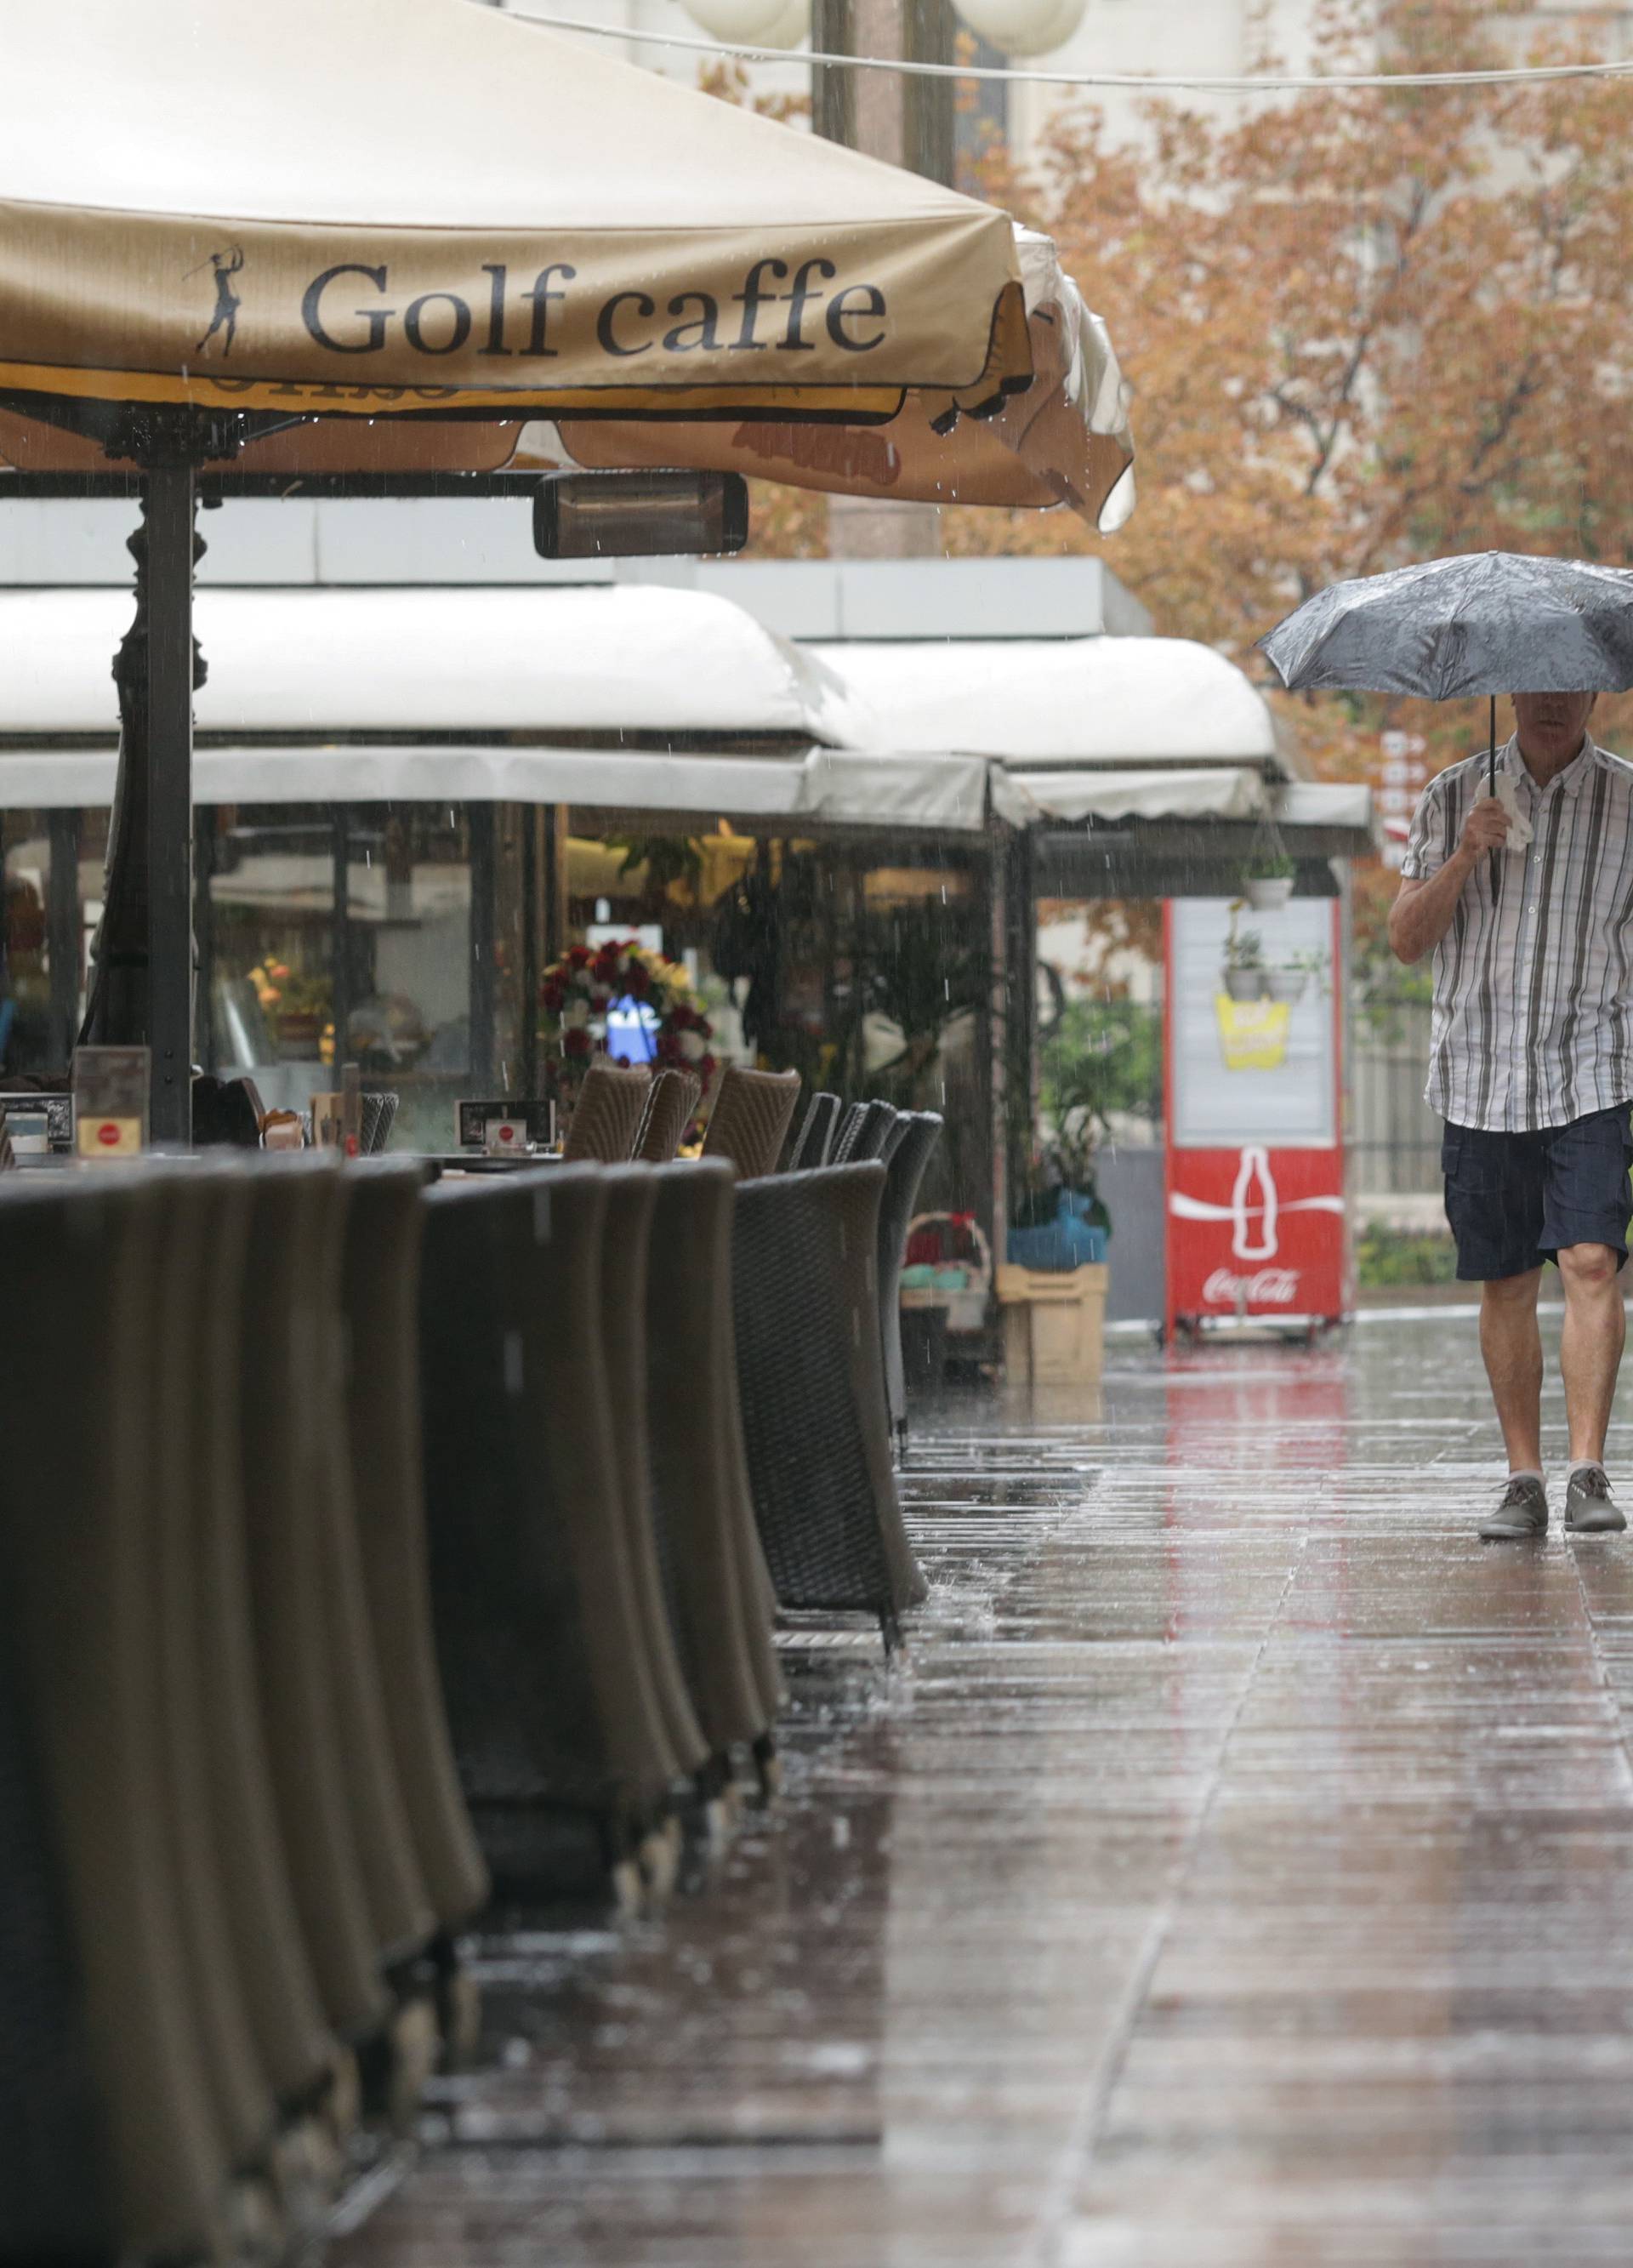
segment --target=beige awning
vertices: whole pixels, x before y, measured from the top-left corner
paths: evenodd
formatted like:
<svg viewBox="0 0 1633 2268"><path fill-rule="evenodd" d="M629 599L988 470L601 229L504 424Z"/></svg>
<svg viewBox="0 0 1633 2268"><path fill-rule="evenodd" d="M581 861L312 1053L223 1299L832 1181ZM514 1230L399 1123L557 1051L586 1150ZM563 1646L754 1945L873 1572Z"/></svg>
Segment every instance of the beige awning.
<svg viewBox="0 0 1633 2268"><path fill-rule="evenodd" d="M732 470L805 489L897 500L1035 509L1067 506L1107 534L1123 525L1134 508L1133 447L1124 381L1106 327L1061 268L1049 239L1017 229L1034 371L1034 385L986 419L962 415L949 395L915 391L886 424L755 421L672 423L576 420L526 427L514 461L519 467L701 467Z"/></svg>
<svg viewBox="0 0 1633 2268"><path fill-rule="evenodd" d="M35 0L0 0L7 103L0 153L0 387L101 399L320 414L527 410L549 415L892 418L912 391L984 406L1032 379L1033 360L1013 231L1005 215L925 180L696 92L469 0L79 0L70 24Z"/></svg>

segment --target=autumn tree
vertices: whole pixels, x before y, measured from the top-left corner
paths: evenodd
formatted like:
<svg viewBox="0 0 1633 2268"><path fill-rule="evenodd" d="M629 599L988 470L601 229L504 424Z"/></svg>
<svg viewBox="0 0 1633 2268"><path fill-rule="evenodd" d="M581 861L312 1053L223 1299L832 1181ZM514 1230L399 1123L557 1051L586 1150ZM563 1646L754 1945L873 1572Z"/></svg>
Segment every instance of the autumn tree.
<svg viewBox="0 0 1633 2268"><path fill-rule="evenodd" d="M1291 607L1328 582L1416 559L1489 547L1633 563L1633 449L1628 424L1633 334L1625 255L1633 218L1633 85L1582 79L1468 89L1313 92L1243 105L1223 121L1169 97L1146 105L1141 146L1115 139L1090 103L1064 112L1030 176L994 160L989 191L1057 238L1065 265L1107 320L1133 387L1140 506L1106 557L1151 608L1160 630L1211 643L1267 682L1253 642ZM1462 0L1328 2L1318 26L1320 64L1334 74L1378 67L1405 72L1573 59L1562 42L1517 55L1499 8ZM1387 725L1424 734L1434 767L1484 743L1484 705L1284 699L1319 770L1332 777L1361 774ZM1096 549L1098 539L1062 515L947 514L948 548L964 551ZM1633 753L1633 702L1602 703L1594 728ZM1363 892L1362 935L1388 894L1387 876Z"/></svg>

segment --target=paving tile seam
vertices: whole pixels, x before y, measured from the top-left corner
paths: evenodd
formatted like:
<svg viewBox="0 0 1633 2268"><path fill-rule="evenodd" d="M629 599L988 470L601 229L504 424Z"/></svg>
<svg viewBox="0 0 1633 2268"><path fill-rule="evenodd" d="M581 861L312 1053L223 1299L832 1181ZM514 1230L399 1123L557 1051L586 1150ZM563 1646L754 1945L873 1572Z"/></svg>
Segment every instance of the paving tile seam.
<svg viewBox="0 0 1633 2268"><path fill-rule="evenodd" d="M1253 1692L1260 1668L1276 1634L1302 1567L1311 1521L1307 1513L1297 1548L1291 1554L1277 1596L1258 1641L1239 1691L1217 1742L1212 1770L1181 1851L1171 1869L1129 1982L1107 2034L1107 2043L1055 2165L1032 2235L1017 2268L1067 2268L1075 2214L1072 2206L1079 2184L1086 2178L1100 2139L1106 2130L1154 1977L1193 1872L1223 1785L1230 1746ZM1319 1500L1330 1481L1313 1492Z"/></svg>
<svg viewBox="0 0 1633 2268"><path fill-rule="evenodd" d="M1629 1759L1628 1723L1622 1698L1611 1673L1611 1666L1603 1646L1580 1557L1575 1551L1568 1552L1593 1664L1615 1730L1622 1777L1633 1798L1633 1760Z"/></svg>

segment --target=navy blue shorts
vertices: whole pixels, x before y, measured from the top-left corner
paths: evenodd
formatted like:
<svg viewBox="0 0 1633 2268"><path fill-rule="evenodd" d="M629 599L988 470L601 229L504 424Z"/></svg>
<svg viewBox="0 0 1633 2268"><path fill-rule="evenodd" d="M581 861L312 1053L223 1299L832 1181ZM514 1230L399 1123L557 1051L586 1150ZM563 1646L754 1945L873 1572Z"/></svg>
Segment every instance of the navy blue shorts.
<svg viewBox="0 0 1633 2268"><path fill-rule="evenodd" d="M1556 1259L1558 1250L1585 1242L1610 1248L1625 1263L1633 1198L1629 1189L1633 1151L1629 1105L1623 1104L1554 1128L1526 1132L1494 1131L1445 1125L1442 1153L1447 1217L1457 1245L1459 1280L1484 1281L1518 1276Z"/></svg>

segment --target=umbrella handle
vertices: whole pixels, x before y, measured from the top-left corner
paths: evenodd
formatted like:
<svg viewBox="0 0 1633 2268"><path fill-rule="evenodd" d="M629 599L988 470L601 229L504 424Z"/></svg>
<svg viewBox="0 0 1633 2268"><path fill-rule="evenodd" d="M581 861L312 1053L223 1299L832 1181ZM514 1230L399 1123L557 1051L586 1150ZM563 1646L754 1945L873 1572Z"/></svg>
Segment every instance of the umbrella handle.
<svg viewBox="0 0 1633 2268"><path fill-rule="evenodd" d="M1497 794L1495 730L1496 700L1494 693L1490 698L1489 759L1489 789L1491 795Z"/></svg>

